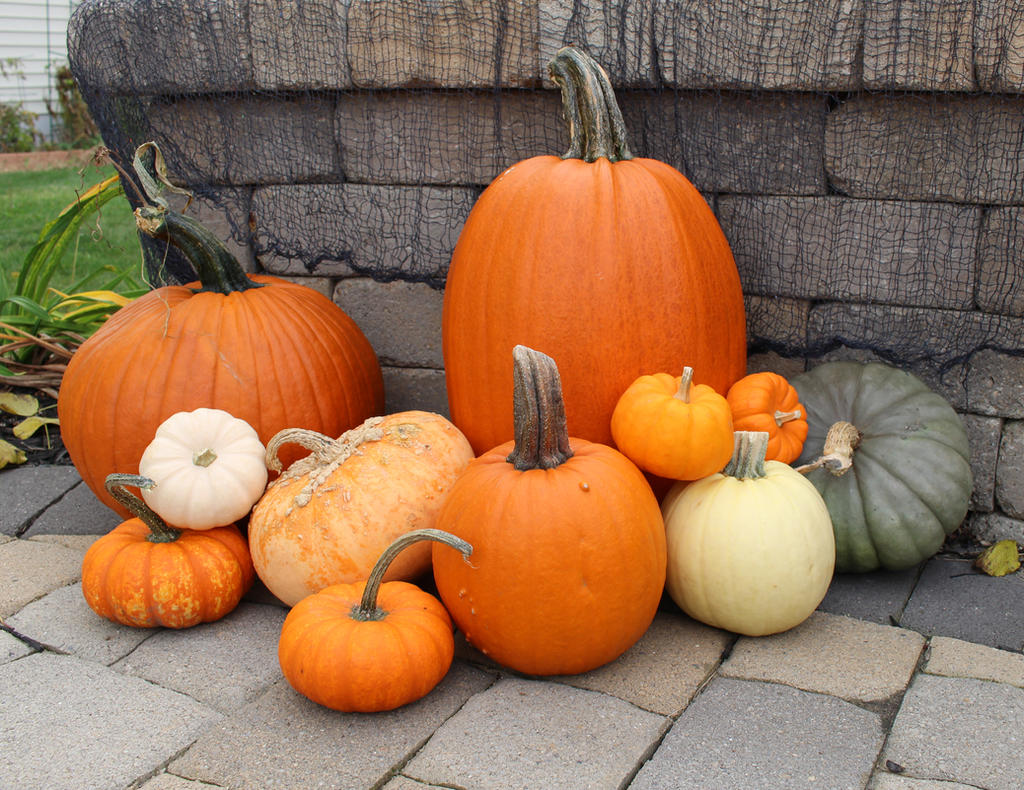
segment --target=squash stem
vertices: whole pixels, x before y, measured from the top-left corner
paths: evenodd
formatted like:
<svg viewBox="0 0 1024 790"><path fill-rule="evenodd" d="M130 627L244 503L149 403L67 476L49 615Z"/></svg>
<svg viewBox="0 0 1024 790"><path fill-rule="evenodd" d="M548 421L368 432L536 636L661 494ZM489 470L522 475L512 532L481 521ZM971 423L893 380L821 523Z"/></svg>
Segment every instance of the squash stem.
<svg viewBox="0 0 1024 790"><path fill-rule="evenodd" d="M384 619L388 613L377 606L378 593L384 575L392 562L400 552L412 544L424 540L431 540L443 543L460 551L466 561L472 553L473 549L469 543L445 531L428 528L411 531L401 536L385 549L373 567L366 583L360 603L351 610L351 618L358 621L371 621Z"/></svg>
<svg viewBox="0 0 1024 790"><path fill-rule="evenodd" d="M766 476L765 463L769 434L761 431L735 431L734 436L734 452L729 462L721 474L743 480L762 478Z"/></svg>
<svg viewBox="0 0 1024 790"><path fill-rule="evenodd" d="M801 410L797 409L792 411L785 412L780 410L776 410L773 416L777 426L781 427L784 424L790 421L801 419L804 416Z"/></svg>
<svg viewBox="0 0 1024 790"><path fill-rule="evenodd" d="M685 403L690 403L690 392L692 384L693 369L685 366L680 379L679 385L674 397Z"/></svg>
<svg viewBox="0 0 1024 790"><path fill-rule="evenodd" d="M323 464L330 463L337 453L336 448L338 442L330 437L312 430L296 428L287 428L274 435L266 445L265 456L265 463L269 470L280 472L283 468L278 455L280 448L286 444L297 444L310 451L314 458Z"/></svg>
<svg viewBox="0 0 1024 790"><path fill-rule="evenodd" d="M824 467L837 477L841 476L852 468L855 451L860 444L863 434L851 423L844 421L838 421L829 428L825 438L822 455L813 462L796 468L797 471L805 474L818 468Z"/></svg>
<svg viewBox="0 0 1024 790"><path fill-rule="evenodd" d="M519 471L556 468L573 456L569 443L565 408L557 366L550 356L518 344L513 350L513 411L515 447L506 460Z"/></svg>
<svg viewBox="0 0 1024 790"><path fill-rule="evenodd" d="M590 55L570 45L559 50L548 65L550 77L561 88L563 111L569 127L570 146L562 159L581 159L587 163L604 157L613 163L634 158L627 145L627 134L623 117L606 72Z"/></svg>
<svg viewBox="0 0 1024 790"><path fill-rule="evenodd" d="M148 490L156 485L152 479L138 475L114 473L107 476L104 485L113 498L129 510L137 518L144 522L150 530L147 540L154 543L167 543L176 541L183 531L170 526L140 498L127 490L124 486L132 486Z"/></svg>

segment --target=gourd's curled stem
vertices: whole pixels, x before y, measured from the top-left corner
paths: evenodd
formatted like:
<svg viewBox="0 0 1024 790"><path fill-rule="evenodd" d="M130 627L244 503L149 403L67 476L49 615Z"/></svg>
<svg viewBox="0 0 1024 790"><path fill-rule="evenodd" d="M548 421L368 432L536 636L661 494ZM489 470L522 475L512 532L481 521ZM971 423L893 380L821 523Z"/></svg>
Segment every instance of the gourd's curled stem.
<svg viewBox="0 0 1024 790"><path fill-rule="evenodd" d="M351 615L353 619L361 621L382 620L388 613L377 607L377 596L383 577L391 563L400 552L413 543L423 540L431 540L443 543L460 551L467 561L473 550L469 543L445 531L427 528L409 532L396 539L380 556L370 573L360 603L352 609Z"/></svg>
<svg viewBox="0 0 1024 790"><path fill-rule="evenodd" d="M133 515L145 523L151 533L147 538L148 542L165 543L176 541L180 536L182 531L170 526L140 498L127 490L124 486L130 486L146 489L156 486L152 479L138 475L114 473L107 476L104 486L114 499L128 509Z"/></svg>

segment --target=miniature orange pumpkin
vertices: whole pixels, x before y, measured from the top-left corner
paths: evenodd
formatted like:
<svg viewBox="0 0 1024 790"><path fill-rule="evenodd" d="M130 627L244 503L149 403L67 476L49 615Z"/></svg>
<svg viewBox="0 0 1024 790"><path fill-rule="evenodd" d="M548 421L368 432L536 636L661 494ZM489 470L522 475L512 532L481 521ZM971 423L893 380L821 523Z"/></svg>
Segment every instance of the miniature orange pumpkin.
<svg viewBox="0 0 1024 790"><path fill-rule="evenodd" d="M351 583L366 579L380 553L398 536L413 529L433 527L439 509L453 483L474 455L465 437L444 416L422 411L406 411L370 419L335 440L312 431L288 430L275 435L267 445L268 467L281 469L276 454L283 445L294 442L312 453L296 462L271 483L251 514L248 530L250 547L257 574L272 593L289 605L332 584ZM430 569L430 546L422 543L403 552L390 567L387 579L412 579Z"/></svg>
<svg viewBox="0 0 1024 790"><path fill-rule="evenodd" d="M666 568L665 534L658 503L639 469L614 448L569 437L557 370L552 358L519 345L514 351L514 422L516 439L496 447L473 461L456 482L438 517L438 527L470 542L475 549L470 565L445 545L433 546L435 580L442 600L468 641L496 661L520 672L541 675L585 672L615 659L641 637L651 622L661 598Z"/></svg>
<svg viewBox="0 0 1024 790"><path fill-rule="evenodd" d="M409 532L390 545L376 562L366 582L332 585L300 601L288 614L282 627L277 655L284 675L295 690L317 703L336 710L351 712L373 712L393 709L425 696L447 673L455 651L450 615L435 597L402 580L380 584L391 561L408 546L426 539L444 542L468 557L473 548L466 542L438 530L426 529Z"/></svg>
<svg viewBox="0 0 1024 790"><path fill-rule="evenodd" d="M128 626L182 628L220 619L235 608L255 578L245 539L234 525L202 530L180 530L169 526L141 500L125 490L125 486L150 486L152 481L141 476L115 474L108 476L105 484L112 497L135 515L93 543L85 554L82 567L82 592L89 606L100 616Z"/></svg>
<svg viewBox="0 0 1024 790"><path fill-rule="evenodd" d="M738 431L768 432L767 460L775 460L789 464L799 457L808 433L807 411L800 402L796 389L782 376L773 372L766 371L748 375L733 384L726 397L731 409L734 429Z"/></svg>
<svg viewBox="0 0 1024 790"><path fill-rule="evenodd" d="M721 470L730 459L733 448L733 426L730 408L724 397L707 385L691 385L693 369L687 366L679 378L663 373L641 376L629 386L619 399L611 418L611 432L618 449L644 470L665 478L676 480L695 480Z"/></svg>

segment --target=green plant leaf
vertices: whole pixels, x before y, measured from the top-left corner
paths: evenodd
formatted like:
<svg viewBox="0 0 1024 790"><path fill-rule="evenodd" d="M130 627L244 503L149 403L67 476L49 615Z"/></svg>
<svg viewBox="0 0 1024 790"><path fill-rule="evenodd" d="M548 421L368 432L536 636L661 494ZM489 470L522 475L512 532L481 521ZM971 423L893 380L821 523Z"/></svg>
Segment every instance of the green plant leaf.
<svg viewBox="0 0 1024 790"><path fill-rule="evenodd" d="M19 439L26 440L36 433L40 428L46 425L59 425L59 418L48 418L36 416L29 416L14 426L12 433Z"/></svg>
<svg viewBox="0 0 1024 790"><path fill-rule="evenodd" d="M0 469L10 465L15 465L25 463L27 457L23 451L4 440L0 439Z"/></svg>
<svg viewBox="0 0 1024 790"><path fill-rule="evenodd" d="M1014 572L1021 567L1018 545L1012 540L1007 539L996 543L981 552L975 561L975 566L984 573L990 576L1003 576Z"/></svg>
<svg viewBox="0 0 1024 790"><path fill-rule="evenodd" d="M0 410L15 415L25 417L30 417L39 413L39 402L35 397L29 394L25 394L10 392L0 392Z"/></svg>

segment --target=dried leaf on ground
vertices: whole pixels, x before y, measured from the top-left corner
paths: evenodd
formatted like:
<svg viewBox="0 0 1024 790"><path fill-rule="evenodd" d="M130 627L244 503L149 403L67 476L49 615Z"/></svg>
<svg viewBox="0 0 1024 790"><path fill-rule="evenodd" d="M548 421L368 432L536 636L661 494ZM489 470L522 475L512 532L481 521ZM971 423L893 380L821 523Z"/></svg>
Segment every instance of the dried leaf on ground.
<svg viewBox="0 0 1024 790"><path fill-rule="evenodd" d="M25 393L5 392L0 392L0 410L17 416L28 417L35 415L39 410L39 402L33 395Z"/></svg>
<svg viewBox="0 0 1024 790"><path fill-rule="evenodd" d="M985 574L997 577L1007 575L1016 571L1021 567L1018 545L1012 540L1002 540L985 549L976 559L975 566Z"/></svg>
<svg viewBox="0 0 1024 790"><path fill-rule="evenodd" d="M0 440L0 469L10 465L16 465L24 463L27 459L26 455L23 451L11 444L1 439Z"/></svg>

